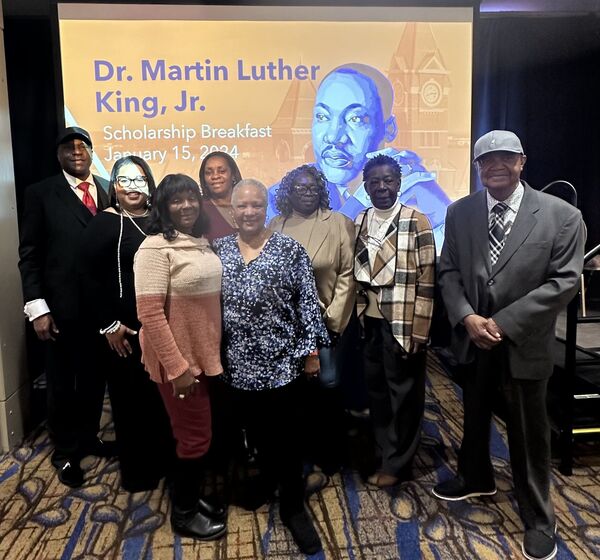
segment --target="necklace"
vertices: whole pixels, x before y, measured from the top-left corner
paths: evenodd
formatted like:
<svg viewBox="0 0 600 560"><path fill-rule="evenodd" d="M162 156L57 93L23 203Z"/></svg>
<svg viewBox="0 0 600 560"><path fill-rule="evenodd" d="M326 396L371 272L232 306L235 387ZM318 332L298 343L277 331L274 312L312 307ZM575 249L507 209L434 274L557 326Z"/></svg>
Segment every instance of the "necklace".
<svg viewBox="0 0 600 560"><path fill-rule="evenodd" d="M397 208L387 215L380 216L372 209L367 214L367 224L366 237L369 245L377 247L381 246L389 228L397 214L400 208Z"/></svg>
<svg viewBox="0 0 600 560"><path fill-rule="evenodd" d="M146 210L144 214L138 215L133 215L124 209L122 209L122 215L124 214L138 230L145 238L147 235L138 225L134 220L133 217L140 218L147 217L150 211Z"/></svg>
<svg viewBox="0 0 600 560"><path fill-rule="evenodd" d="M120 218L120 227L117 250L117 264L118 274L119 294L119 298L122 299L123 297L122 273L121 270L121 248L123 233L124 222L123 218L124 214L145 238L147 235L138 225L134 220L132 215L124 209L121 209ZM149 213L147 209L144 214L134 217L146 217Z"/></svg>

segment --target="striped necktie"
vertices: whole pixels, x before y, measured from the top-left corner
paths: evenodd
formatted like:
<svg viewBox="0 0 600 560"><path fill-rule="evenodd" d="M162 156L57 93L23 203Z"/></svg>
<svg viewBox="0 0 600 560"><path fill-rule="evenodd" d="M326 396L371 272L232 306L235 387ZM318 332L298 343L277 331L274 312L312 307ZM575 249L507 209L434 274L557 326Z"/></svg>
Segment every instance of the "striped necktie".
<svg viewBox="0 0 600 560"><path fill-rule="evenodd" d="M492 209L489 222L489 234L490 258L492 266L495 265L505 244L505 225L504 221L505 213L508 207L505 203L499 202Z"/></svg>

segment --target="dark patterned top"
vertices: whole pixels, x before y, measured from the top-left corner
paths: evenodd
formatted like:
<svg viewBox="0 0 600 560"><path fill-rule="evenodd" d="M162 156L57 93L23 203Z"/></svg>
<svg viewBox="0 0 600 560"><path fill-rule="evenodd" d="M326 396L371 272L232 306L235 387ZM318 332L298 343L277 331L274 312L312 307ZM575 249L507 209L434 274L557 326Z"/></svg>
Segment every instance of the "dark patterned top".
<svg viewBox="0 0 600 560"><path fill-rule="evenodd" d="M234 387L252 391L281 387L291 382L303 372L304 357L316 348L329 344L327 332L321 316L311 263L303 247L293 239L276 232L271 235L258 257L246 265L239 250L235 234L214 241L214 248L223 265L222 291L223 309L223 343L225 358L225 371L224 380Z"/></svg>

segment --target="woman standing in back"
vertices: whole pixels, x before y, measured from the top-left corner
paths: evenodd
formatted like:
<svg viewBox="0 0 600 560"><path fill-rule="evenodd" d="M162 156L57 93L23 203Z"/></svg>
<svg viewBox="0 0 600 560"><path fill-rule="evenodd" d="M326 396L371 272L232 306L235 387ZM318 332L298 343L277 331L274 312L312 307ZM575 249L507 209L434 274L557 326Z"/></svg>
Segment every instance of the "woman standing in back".
<svg viewBox="0 0 600 560"><path fill-rule="evenodd" d="M202 191L203 203L203 209L208 218L208 229L207 236L210 241L231 234L236 230L231 203L231 195L234 187L242 178L241 173L234 159L228 153L216 151L209 154L202 162L199 173L199 178Z"/></svg>

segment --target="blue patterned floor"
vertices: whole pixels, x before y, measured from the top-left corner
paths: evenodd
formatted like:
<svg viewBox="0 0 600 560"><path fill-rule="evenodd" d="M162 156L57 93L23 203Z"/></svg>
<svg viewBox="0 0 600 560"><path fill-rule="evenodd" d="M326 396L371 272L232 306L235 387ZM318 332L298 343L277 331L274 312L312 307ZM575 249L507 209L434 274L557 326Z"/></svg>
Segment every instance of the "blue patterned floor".
<svg viewBox="0 0 600 560"><path fill-rule="evenodd" d="M131 495L118 489L117 462L95 459L84 463L88 483L82 489L70 490L57 481L49 460L51 448L45 432L12 453L0 458L0 558L19 559L118 559L287 560L301 558L289 536L278 520L276 503L251 513L234 507L230 509L228 536L218 543L200 543L172 536L168 522L168 502L162 487L154 492ZM431 359L423 440L416 460L414 481L386 491L367 488L354 471L348 471L336 476L328 487L310 499L310 509L318 524L325 551L313 558L343 560L418 560L503 559L521 558L520 545L523 534L514 499L506 444L502 426L495 425L492 436L492 448L499 492L495 497L463 503L440 502L431 495L432 485L452 472L461 435L461 413L460 392L435 361ZM555 470L553 496L557 513L559 537L559 560L600 558L600 447L582 448L572 477L563 477ZM108 416L106 430L110 431Z"/></svg>

